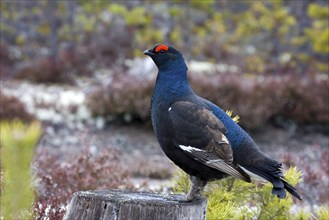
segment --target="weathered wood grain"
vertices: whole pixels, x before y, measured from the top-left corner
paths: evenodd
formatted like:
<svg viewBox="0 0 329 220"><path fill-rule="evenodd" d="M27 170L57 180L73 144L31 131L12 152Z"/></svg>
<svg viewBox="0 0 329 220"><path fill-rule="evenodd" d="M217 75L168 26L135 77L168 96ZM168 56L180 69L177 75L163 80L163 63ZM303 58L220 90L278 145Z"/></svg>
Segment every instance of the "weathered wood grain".
<svg viewBox="0 0 329 220"><path fill-rule="evenodd" d="M183 200L183 195L176 195L164 196L160 194L144 192L134 192L114 190L104 190L100 191L92 191L78 192L74 194L63 220L81 220L86 219L91 220L95 219L110 220L160 220L175 219L179 220L186 219L201 220L205 219L207 200L202 198L196 199L191 202L182 202L178 200Z"/></svg>

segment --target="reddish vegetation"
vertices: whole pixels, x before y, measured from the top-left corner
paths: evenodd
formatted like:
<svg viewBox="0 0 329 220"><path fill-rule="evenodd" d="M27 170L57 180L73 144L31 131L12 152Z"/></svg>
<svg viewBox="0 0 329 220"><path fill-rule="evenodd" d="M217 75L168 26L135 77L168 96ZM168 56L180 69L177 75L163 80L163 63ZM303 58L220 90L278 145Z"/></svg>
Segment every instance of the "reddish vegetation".
<svg viewBox="0 0 329 220"><path fill-rule="evenodd" d="M17 98L12 96L9 96L5 95L0 89L0 118L3 120L12 120L17 119L21 120L25 122L30 122L35 119L34 116L27 112L24 104Z"/></svg>
<svg viewBox="0 0 329 220"><path fill-rule="evenodd" d="M122 115L126 113L132 114L134 117L142 119L147 119L149 116L151 96L152 90L153 90L154 82L149 80L139 79L135 77L122 74L114 78L111 84L107 87L100 88L98 87L93 90L89 95L88 100L88 106L95 115Z"/></svg>
<svg viewBox="0 0 329 220"><path fill-rule="evenodd" d="M0 43L0 58L1 62L0 63L0 78L3 79L7 79L10 73L10 69L13 68L14 60L11 56L10 54L8 45L4 44L5 43Z"/></svg>
<svg viewBox="0 0 329 220"><path fill-rule="evenodd" d="M298 77L294 75L280 76L269 76L249 77L245 75L229 74L218 74L203 76L205 75L190 74L190 79L192 86L198 94L212 101L226 110L231 110L240 116L240 124L247 129L257 129L277 117L292 120L296 123L303 124L325 124L329 122L328 92L329 84L328 78L320 79L309 76ZM95 115L121 115L127 112L136 118L146 120L149 116L149 107L154 81L145 79L138 79L134 76L128 76L121 74L114 78L112 83L106 87L100 88L95 88L88 98L88 105Z"/></svg>
<svg viewBox="0 0 329 220"><path fill-rule="evenodd" d="M286 151L284 153L281 149L281 155L282 161L287 167L292 166L297 166L303 174L303 182L298 185L304 198L302 199L311 204L318 203L325 204L329 202L328 192L329 186L329 179L328 175L329 171L328 165L329 151L328 149L324 149L317 145L311 146L305 151L290 153Z"/></svg>
<svg viewBox="0 0 329 220"><path fill-rule="evenodd" d="M15 78L20 79L26 79L34 82L45 83L69 83L74 84L74 76L79 75L90 75L91 73L87 66L88 62L88 57L86 53L87 48L82 47L75 50L69 50L69 49L61 51L56 58L50 57L43 57L36 59L21 67L15 72ZM89 56L94 54L90 51Z"/></svg>
<svg viewBox="0 0 329 220"><path fill-rule="evenodd" d="M94 73L95 69L110 68L117 62L118 54L124 52L128 55L131 45L125 45L129 48L115 48L107 41L99 40L96 44L80 45L70 49L61 49L55 57L48 56L44 56L37 58L35 58L24 64L21 63L18 67L11 68L11 71L7 71L7 75L19 79L24 79L38 83L52 83L75 84L75 78L82 76L90 76ZM129 56L125 56L125 58L133 58ZM8 66L2 67L0 64L1 69Z"/></svg>
<svg viewBox="0 0 329 220"><path fill-rule="evenodd" d="M65 207L74 192L78 191L103 189L122 188L131 188L133 187L130 181L131 174L127 169L123 169L120 164L120 160L117 152L111 149L93 155L87 151L84 151L77 156L65 158L64 159L44 151L38 152L34 163L36 178L37 176L37 184L36 188L38 196L38 199L35 205L35 215L37 219L41 219L47 215L45 209L49 206L55 211L47 213L50 219L61 219L65 212Z"/></svg>
<svg viewBox="0 0 329 220"><path fill-rule="evenodd" d="M279 116L293 120L298 123L304 124L309 123L329 123L329 116L327 113L329 109L327 104L329 83L328 78L322 79L315 79L308 76L298 77L294 75L280 76L268 76L250 77L230 74L232 75L215 75L207 77L191 77L192 83L197 92L225 109L229 109L240 116L240 124L249 129L255 129L261 127L271 119Z"/></svg>

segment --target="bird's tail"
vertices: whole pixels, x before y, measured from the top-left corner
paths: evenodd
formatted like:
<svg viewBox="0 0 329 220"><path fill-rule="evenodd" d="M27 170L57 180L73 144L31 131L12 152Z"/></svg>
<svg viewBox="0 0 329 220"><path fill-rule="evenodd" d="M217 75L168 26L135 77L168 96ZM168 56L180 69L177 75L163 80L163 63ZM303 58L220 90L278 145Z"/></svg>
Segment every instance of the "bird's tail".
<svg viewBox="0 0 329 220"><path fill-rule="evenodd" d="M273 184L272 194L277 195L277 197L282 199L287 197L286 196L286 191L287 191L292 195L297 198L297 199L302 200L300 195L297 192L296 188L287 182L282 173L282 164L281 164L274 160L268 158L267 163L263 163L262 166L243 166L251 172L265 179Z"/></svg>
<svg viewBox="0 0 329 220"><path fill-rule="evenodd" d="M301 197L297 192L296 188L288 183L286 180L282 179L281 180L284 184L284 188L292 195L297 198L297 199L302 200Z"/></svg>
<svg viewBox="0 0 329 220"><path fill-rule="evenodd" d="M271 183L273 184L272 194L277 195L278 198L285 198L286 196L286 191L287 191L292 195L297 198L297 199L302 200L300 195L297 192L296 188L288 183L285 179L282 178L278 179Z"/></svg>

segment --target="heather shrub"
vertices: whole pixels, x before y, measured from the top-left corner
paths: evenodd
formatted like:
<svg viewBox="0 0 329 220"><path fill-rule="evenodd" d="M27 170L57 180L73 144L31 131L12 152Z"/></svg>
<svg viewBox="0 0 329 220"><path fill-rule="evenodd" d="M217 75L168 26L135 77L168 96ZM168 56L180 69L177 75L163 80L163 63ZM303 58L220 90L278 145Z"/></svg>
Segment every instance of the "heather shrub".
<svg viewBox="0 0 329 220"><path fill-rule="evenodd" d="M322 123L324 124L329 122L329 107L327 103L329 97L328 88L329 90L328 78L321 79L311 78L310 76L298 77L293 75L285 76L267 76L229 75L214 75L207 77L191 76L191 84L200 95L210 100L224 109L231 109L241 117L240 124L247 129L255 129L260 128L267 123L271 119L280 116L294 121L299 124L316 123Z"/></svg>
<svg viewBox="0 0 329 220"><path fill-rule="evenodd" d="M89 56L94 56L93 50L86 47L81 46L74 49L69 49L63 50L58 53L57 57L42 57L34 60L21 66L14 74L15 78L20 79L24 79L39 83L59 83L74 84L75 82L74 77L79 76L90 76L92 72L91 68L87 66L91 63ZM89 51L87 56L86 51Z"/></svg>
<svg viewBox="0 0 329 220"><path fill-rule="evenodd" d="M90 190L119 188L120 189L132 189L133 186L130 180L131 172L127 167L123 167L118 154L114 149L110 149L92 153L87 150L82 150L80 154L76 155L60 155L43 150L39 150L35 156L34 148L41 134L41 125L35 122L27 126L19 122L1 122L1 163L0 170L1 216L7 219L12 218L31 218L32 216L36 219L62 219L65 213L67 204L73 193L77 191ZM32 163L33 156L35 158Z"/></svg>
<svg viewBox="0 0 329 220"><path fill-rule="evenodd" d="M57 83L62 82L72 82L72 81L69 77L64 71L64 67L54 58L48 57L44 57L33 61L19 68L15 74L15 78L18 79L26 79L31 81L34 82L44 83L49 82Z"/></svg>
<svg viewBox="0 0 329 220"><path fill-rule="evenodd" d="M286 97L285 107L279 113L286 117L290 118L298 122L305 123L329 123L329 106L328 102L329 98L329 81L327 75L324 75L325 79L315 79L310 76L301 78L297 78L296 76L287 77L284 82L287 88L283 92L283 97Z"/></svg>
<svg viewBox="0 0 329 220"><path fill-rule="evenodd" d="M91 64L96 61L95 57L97 53L95 51L99 49L91 46L80 45L73 48L63 49L58 52L56 56L44 56L37 58L25 63L20 65L17 70L13 74L14 78L19 79L25 79L33 82L42 83L57 83L74 84L76 81L75 77L87 76L91 76L94 68ZM94 59L90 59L90 57L94 57Z"/></svg>
<svg viewBox="0 0 329 220"><path fill-rule="evenodd" d="M5 44L1 42L0 45L0 50L1 54L0 52L1 65L5 65L6 64L8 65L12 64L14 60L10 54L9 50L8 45Z"/></svg>
<svg viewBox="0 0 329 220"><path fill-rule="evenodd" d="M40 219L48 217L51 219L60 219L65 213L67 205L73 193L78 191L104 189L121 188L133 189L130 180L131 173L128 169L122 168L118 154L115 150L110 149L94 154L84 149L79 155L67 155L63 158L64 155L56 155L48 153L45 151L39 151L35 158L34 165L36 188L38 199L34 207L34 212L35 218Z"/></svg>
<svg viewBox="0 0 329 220"><path fill-rule="evenodd" d="M329 171L328 165L329 151L327 148L323 149L319 146L315 145L310 145L305 151L293 152L288 152L281 150L278 152L283 163L287 166L295 166L299 168L303 174L303 182L298 185L303 195L303 200L311 204L317 203L325 204L329 204L329 179L328 175Z"/></svg>
<svg viewBox="0 0 329 220"><path fill-rule="evenodd" d="M329 108L327 102L329 98L328 90L329 88L329 82L327 77L315 77L308 76L298 77L293 75L281 76L259 76L232 74L218 74L206 75L191 73L189 76L192 88L201 96L206 98L223 108L225 110L229 109L241 117L240 122L241 126L247 129L259 129L277 117L282 117L293 121L300 124L328 124L329 120ZM121 74L113 78L111 83L106 86L96 88L88 95L87 102L90 109L96 115L107 115L122 116L126 114L132 115L133 117L145 120L149 118L149 109L152 90L154 86L154 79L142 79L133 75Z"/></svg>
<svg viewBox="0 0 329 220"><path fill-rule="evenodd" d="M0 89L0 119L3 120L13 120L18 119L25 122L30 122L35 119L34 116L27 112L26 109L25 105L17 98L13 96L8 95L4 94Z"/></svg>
<svg viewBox="0 0 329 220"><path fill-rule="evenodd" d="M130 115L134 118L138 118L144 120L149 118L151 95L153 88L154 84L153 80L143 79L126 74L118 74L113 78L111 83L106 86L94 88L88 95L87 102L88 107L92 111L94 115L104 115L102 116L110 115L119 116Z"/></svg>
<svg viewBox="0 0 329 220"><path fill-rule="evenodd" d="M257 128L263 126L272 115L277 112L279 107L272 108L274 104L272 99L266 97L267 94L260 90L267 87L264 83L257 83L257 79L236 75L215 75L207 77L202 77L200 76L195 78L191 75L191 86L195 89L197 93L213 102L222 108L231 110L240 116L240 125L246 128L251 129Z"/></svg>
<svg viewBox="0 0 329 220"><path fill-rule="evenodd" d="M10 74L10 69L13 68L15 61L13 57L11 56L8 45L5 44L1 42L0 45L0 61L1 59L0 66L0 78L3 79L9 78Z"/></svg>

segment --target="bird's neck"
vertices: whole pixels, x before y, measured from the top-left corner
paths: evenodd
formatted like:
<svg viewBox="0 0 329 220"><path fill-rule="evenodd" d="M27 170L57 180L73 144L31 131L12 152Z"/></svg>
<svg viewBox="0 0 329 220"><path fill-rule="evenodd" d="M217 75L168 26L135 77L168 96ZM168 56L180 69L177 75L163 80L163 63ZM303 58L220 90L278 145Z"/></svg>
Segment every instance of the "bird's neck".
<svg viewBox="0 0 329 220"><path fill-rule="evenodd" d="M154 91L153 95L156 96L153 98L162 98L160 99L165 100L167 99L171 101L187 95L189 95L193 92L188 82L187 77L187 69L185 65L185 68L178 68L174 69L160 70L158 74Z"/></svg>

